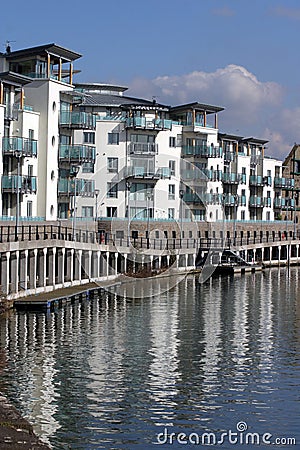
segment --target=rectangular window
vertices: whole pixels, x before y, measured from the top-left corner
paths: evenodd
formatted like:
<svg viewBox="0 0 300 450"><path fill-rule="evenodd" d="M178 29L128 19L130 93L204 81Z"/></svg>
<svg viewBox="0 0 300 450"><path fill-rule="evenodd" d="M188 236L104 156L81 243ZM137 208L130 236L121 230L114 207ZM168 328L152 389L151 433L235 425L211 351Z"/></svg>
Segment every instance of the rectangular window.
<svg viewBox="0 0 300 450"><path fill-rule="evenodd" d="M93 132L85 132L83 133L84 139L84 143L87 144L95 144L95 133Z"/></svg>
<svg viewBox="0 0 300 450"><path fill-rule="evenodd" d="M154 143L155 141L155 137L154 135L146 134L131 134L131 138L130 136L131 142L136 143Z"/></svg>
<svg viewBox="0 0 300 450"><path fill-rule="evenodd" d="M171 200L175 200L175 186L174 184L170 184L168 188L168 199Z"/></svg>
<svg viewBox="0 0 300 450"><path fill-rule="evenodd" d="M168 208L168 218L173 219L175 218L175 209L173 208Z"/></svg>
<svg viewBox="0 0 300 450"><path fill-rule="evenodd" d="M119 239L124 239L124 231L122 230L116 230L116 238Z"/></svg>
<svg viewBox="0 0 300 450"><path fill-rule="evenodd" d="M106 208L107 210L107 217L117 217L117 207L108 207Z"/></svg>
<svg viewBox="0 0 300 450"><path fill-rule="evenodd" d="M33 165L28 165L28 177L32 177L33 175Z"/></svg>
<svg viewBox="0 0 300 450"><path fill-rule="evenodd" d="M110 198L118 198L118 187L116 183L107 182L107 197Z"/></svg>
<svg viewBox="0 0 300 450"><path fill-rule="evenodd" d="M245 211L243 211L245 210L241 211L241 220L245 220Z"/></svg>
<svg viewBox="0 0 300 450"><path fill-rule="evenodd" d="M108 157L107 160L107 166L108 172L118 172L118 158L114 157Z"/></svg>
<svg viewBox="0 0 300 450"><path fill-rule="evenodd" d="M27 217L32 217L32 201L28 201L27 204Z"/></svg>
<svg viewBox="0 0 300 450"><path fill-rule="evenodd" d="M171 137L173 136L169 137L169 147L176 147L176 137Z"/></svg>
<svg viewBox="0 0 300 450"><path fill-rule="evenodd" d="M175 163L177 163L173 160L169 160L169 164L170 174L171 176L175 176Z"/></svg>
<svg viewBox="0 0 300 450"><path fill-rule="evenodd" d="M82 206L82 217L87 217L85 218L92 217L93 217L94 213L93 215L93 207L91 206Z"/></svg>
<svg viewBox="0 0 300 450"><path fill-rule="evenodd" d="M30 140L33 140L34 138L34 130L33 129L29 129L28 132L28 136Z"/></svg>
<svg viewBox="0 0 300 450"><path fill-rule="evenodd" d="M109 133L108 134L108 144L113 145L118 145L119 143L119 133L113 132Z"/></svg>
<svg viewBox="0 0 300 450"><path fill-rule="evenodd" d="M82 164L82 173L94 173L94 164L90 162L86 162Z"/></svg>
<svg viewBox="0 0 300 450"><path fill-rule="evenodd" d="M266 218L269 222L270 220L270 216L271 218L270 213L271 212L267 212L266 214Z"/></svg>

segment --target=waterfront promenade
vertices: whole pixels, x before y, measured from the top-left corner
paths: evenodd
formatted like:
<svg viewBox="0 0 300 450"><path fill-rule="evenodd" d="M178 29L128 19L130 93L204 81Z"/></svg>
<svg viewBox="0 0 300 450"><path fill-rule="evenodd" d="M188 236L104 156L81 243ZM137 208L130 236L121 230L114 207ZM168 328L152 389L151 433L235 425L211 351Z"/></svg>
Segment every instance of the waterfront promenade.
<svg viewBox="0 0 300 450"><path fill-rule="evenodd" d="M258 232L256 227L239 224L238 232L230 230L221 238L217 238L215 232L211 236L206 229L198 238L170 238L120 237L110 232L95 232L95 228L73 230L71 227L45 223L41 225L19 225L17 232L14 226L0 226L0 279L2 304L12 305L14 301L20 298L45 294L62 289L72 289L79 286L83 291L89 283L101 284L115 281L122 273L134 276L144 272L156 274L169 268L173 273L193 270L199 267L204 257L212 258L207 262L221 262L223 250L228 250L247 262L259 263L265 266L276 266L300 263L300 240L298 234L283 222L277 222L274 230L270 224Z"/></svg>

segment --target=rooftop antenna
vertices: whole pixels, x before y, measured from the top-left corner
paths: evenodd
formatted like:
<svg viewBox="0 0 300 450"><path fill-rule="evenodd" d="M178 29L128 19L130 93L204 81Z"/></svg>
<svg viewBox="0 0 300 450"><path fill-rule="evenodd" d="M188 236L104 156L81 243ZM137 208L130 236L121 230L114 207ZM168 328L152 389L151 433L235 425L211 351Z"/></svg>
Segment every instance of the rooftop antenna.
<svg viewBox="0 0 300 450"><path fill-rule="evenodd" d="M6 49L6 53L9 54L11 53L11 45L9 44L17 42L15 41L11 41L7 40L5 44Z"/></svg>

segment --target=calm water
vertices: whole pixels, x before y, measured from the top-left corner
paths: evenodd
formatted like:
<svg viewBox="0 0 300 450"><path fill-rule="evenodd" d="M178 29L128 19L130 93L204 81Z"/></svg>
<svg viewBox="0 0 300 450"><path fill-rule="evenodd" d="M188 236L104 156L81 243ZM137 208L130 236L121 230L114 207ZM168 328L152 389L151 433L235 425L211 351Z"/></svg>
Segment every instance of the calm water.
<svg viewBox="0 0 300 450"><path fill-rule="evenodd" d="M162 448L210 448L206 446L184 445L177 440L181 431L193 442L210 430L219 441L222 432L237 432L237 424L244 421L249 429L243 434L242 424L238 425L240 440L248 432L272 435L271 442L276 438L296 438L297 445L278 445L271 448L300 448L300 278L298 269L272 271L232 278L216 278L201 286L195 277L190 276L166 292L151 298L128 299L107 293L103 297L72 305L52 313L27 313L13 314L0 322L0 387L34 425L38 434L55 449L157 449L157 434L162 445L167 438L165 433L176 433L172 445L165 443ZM259 448L253 445L231 444L224 437L225 442L217 447L224 449Z"/></svg>

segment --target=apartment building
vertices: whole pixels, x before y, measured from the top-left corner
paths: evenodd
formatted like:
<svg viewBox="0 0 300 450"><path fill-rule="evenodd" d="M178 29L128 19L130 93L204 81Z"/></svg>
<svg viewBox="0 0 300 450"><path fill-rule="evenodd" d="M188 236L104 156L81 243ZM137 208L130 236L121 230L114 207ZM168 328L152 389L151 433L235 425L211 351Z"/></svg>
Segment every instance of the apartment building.
<svg viewBox="0 0 300 450"><path fill-rule="evenodd" d="M129 96L125 87L100 83L74 83L74 62L82 55L55 44L48 44L32 48L14 51L9 48L0 57L0 146L1 194L0 205L3 217L42 218L46 220L67 219L73 216L87 218L118 219L208 221L231 220L273 220L278 217L285 201L281 196L282 178L282 162L265 156L266 141L219 132L219 116L225 108L196 102L173 106L164 105L157 102Z"/></svg>

